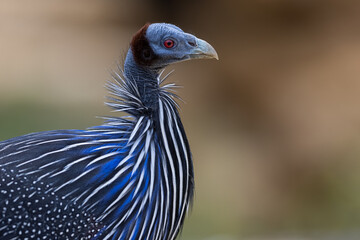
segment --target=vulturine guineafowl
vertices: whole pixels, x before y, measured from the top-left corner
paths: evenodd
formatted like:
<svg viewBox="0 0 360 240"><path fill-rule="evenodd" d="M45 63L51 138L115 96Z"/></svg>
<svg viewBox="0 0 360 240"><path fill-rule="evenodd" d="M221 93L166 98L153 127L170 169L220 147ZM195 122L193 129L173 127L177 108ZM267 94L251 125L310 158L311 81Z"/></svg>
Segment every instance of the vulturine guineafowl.
<svg viewBox="0 0 360 240"><path fill-rule="evenodd" d="M161 76L164 68L171 63L200 58L218 58L215 50L211 45L171 24L161 23L144 25L133 37L125 61L123 69L113 74L113 80L107 84L110 94L108 105L116 111L126 112L129 117L114 117L106 118L105 124L84 130L60 130L34 133L0 142L0 239L122 239L170 240L175 239L181 228L194 191L194 183L192 159L188 142L179 115L172 84L162 84L166 77Z"/></svg>

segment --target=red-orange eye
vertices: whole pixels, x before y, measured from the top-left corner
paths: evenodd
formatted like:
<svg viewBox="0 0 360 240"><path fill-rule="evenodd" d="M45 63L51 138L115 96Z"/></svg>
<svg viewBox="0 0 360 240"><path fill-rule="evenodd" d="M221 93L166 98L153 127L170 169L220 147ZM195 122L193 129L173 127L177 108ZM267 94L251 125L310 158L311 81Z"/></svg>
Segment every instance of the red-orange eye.
<svg viewBox="0 0 360 240"><path fill-rule="evenodd" d="M164 46L167 48L172 48L174 45L174 41L170 39L168 39L164 41Z"/></svg>

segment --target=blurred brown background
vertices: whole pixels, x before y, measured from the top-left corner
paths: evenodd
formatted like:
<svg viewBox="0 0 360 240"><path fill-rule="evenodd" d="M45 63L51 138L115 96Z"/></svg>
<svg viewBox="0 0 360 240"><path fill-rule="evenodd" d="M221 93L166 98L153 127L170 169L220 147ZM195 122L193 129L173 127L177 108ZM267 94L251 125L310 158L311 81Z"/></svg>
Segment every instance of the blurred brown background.
<svg viewBox="0 0 360 240"><path fill-rule="evenodd" d="M360 2L353 0L246 0L242 1L172 0L75 0L0 0L0 140L31 132L67 128L85 128L102 122L93 116L109 115L108 110L103 104L106 92L103 86L117 62L122 63L133 33L146 22L171 22L209 42L217 49L221 61L193 61L172 66L167 70L176 69L170 80L184 86L179 93L185 101L181 113L193 151L196 176L196 194L193 210L186 222L181 239L223 239L227 240L244 239L360 239Z"/></svg>

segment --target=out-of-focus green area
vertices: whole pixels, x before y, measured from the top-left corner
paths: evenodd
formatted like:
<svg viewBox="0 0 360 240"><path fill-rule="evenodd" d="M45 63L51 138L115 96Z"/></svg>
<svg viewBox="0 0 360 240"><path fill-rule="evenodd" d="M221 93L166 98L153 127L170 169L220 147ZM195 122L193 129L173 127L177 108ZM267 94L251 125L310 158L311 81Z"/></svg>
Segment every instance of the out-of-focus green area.
<svg viewBox="0 0 360 240"><path fill-rule="evenodd" d="M196 191L193 209L185 224L181 239L261 240L280 239L360 239L360 66L360 1L317 0L313 1L295 0L196 1L154 0L116 1L104 0L34 0L30 1L2 0L0 4L0 140L32 132L56 129L84 128L102 123L100 119L94 117L111 114L103 104L105 92L103 87L117 61L122 63L132 35L146 22L164 21L173 23L211 43L218 52L221 61L194 61L171 66L177 70L169 79L185 87L178 92L186 103L182 105L181 115L188 134L194 156Z"/></svg>

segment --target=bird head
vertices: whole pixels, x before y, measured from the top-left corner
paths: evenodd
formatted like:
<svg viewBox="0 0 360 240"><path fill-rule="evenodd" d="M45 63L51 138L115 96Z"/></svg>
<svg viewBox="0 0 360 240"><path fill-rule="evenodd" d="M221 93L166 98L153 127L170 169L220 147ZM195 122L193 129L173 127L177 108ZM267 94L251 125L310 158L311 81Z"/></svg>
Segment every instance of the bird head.
<svg viewBox="0 0 360 240"><path fill-rule="evenodd" d="M133 37L131 44L131 48L134 59L137 64L150 68L157 69L163 68L170 64L193 59L210 58L218 59L218 56L215 50L210 44L203 40L198 38L191 34L185 32L175 25L164 23L145 24Z"/></svg>

